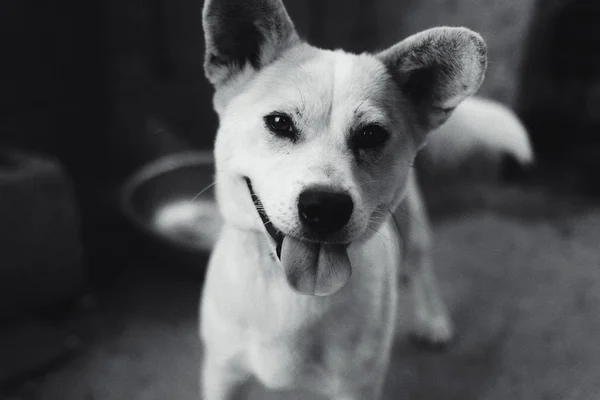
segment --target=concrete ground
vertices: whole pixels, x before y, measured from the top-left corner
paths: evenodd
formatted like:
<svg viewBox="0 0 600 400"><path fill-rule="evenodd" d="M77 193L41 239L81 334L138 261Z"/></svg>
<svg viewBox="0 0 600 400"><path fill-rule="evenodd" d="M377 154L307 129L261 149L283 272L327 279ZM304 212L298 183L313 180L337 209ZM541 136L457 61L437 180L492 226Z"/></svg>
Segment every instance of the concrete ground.
<svg viewBox="0 0 600 400"><path fill-rule="evenodd" d="M415 349L405 334L405 316L401 319L383 399L530 400L592 400L600 398L600 254L600 208L594 209L544 193L513 189L488 189L477 191L470 201L478 206L455 207L450 214L438 215L433 228L436 240L435 261L441 285L459 332L458 341L445 352L437 353ZM74 400L198 400L197 372L201 354L197 337L197 313L200 285L188 276L137 267L125 272L114 290L104 296L83 298L78 310L54 324L73 354L45 370L6 389L5 399ZM254 386L251 399L314 399L306 394L269 394ZM461 203L456 191L454 197L447 192L431 202ZM15 340L16 357L35 344Z"/></svg>

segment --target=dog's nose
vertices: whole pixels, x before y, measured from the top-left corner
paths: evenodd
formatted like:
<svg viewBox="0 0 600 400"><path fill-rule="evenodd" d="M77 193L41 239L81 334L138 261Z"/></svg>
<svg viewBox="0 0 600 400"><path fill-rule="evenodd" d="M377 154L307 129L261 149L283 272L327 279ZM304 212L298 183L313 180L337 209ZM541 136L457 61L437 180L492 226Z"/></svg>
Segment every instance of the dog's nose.
<svg viewBox="0 0 600 400"><path fill-rule="evenodd" d="M298 202L298 209L300 218L303 224L319 234L327 234L332 233L344 227L349 220L353 210L353 202L351 197L347 193L330 191L322 189L311 189L301 192Z"/></svg>

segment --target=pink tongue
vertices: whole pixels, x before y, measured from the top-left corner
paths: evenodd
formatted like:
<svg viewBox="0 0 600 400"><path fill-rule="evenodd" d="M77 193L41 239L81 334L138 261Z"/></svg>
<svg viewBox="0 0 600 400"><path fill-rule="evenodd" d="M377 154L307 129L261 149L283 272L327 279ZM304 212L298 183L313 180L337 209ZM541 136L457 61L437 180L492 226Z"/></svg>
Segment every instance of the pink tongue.
<svg viewBox="0 0 600 400"><path fill-rule="evenodd" d="M324 296L335 293L345 285L351 276L351 264L346 249L347 245L335 244L331 245L305 242L286 236L283 240L281 252L281 260L289 285L296 291L302 294Z"/></svg>

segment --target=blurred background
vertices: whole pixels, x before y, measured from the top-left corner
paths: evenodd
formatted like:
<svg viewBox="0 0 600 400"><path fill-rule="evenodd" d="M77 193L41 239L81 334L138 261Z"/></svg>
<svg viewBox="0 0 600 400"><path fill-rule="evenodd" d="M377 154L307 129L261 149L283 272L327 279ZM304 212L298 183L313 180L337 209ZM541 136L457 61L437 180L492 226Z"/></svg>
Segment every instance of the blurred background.
<svg viewBox="0 0 600 400"><path fill-rule="evenodd" d="M0 399L96 400L129 399L197 399L197 373L201 352L197 336L197 310L207 252L152 229L151 220L158 207L183 196L193 197L212 183L211 149L218 121L211 105L212 90L203 73L202 0L115 0L61 1L3 0L0 6L0 24L3 34L0 129ZM481 33L489 46L489 69L479 94L513 108L528 130L538 160L527 169L509 160L476 160L440 176L425 163L417 164L433 224L436 268L461 337L445 354L418 351L403 337L398 338L384 398L435 399L551 399L590 400L600 398L600 313L600 212L598 208L600 153L600 4L597 0L283 0L301 35L316 46L359 52L386 48L408 35L436 25L463 25ZM264 394L256 387L252 398L307 398ZM215 221L195 215L209 230ZM200 198L211 199L209 189Z"/></svg>

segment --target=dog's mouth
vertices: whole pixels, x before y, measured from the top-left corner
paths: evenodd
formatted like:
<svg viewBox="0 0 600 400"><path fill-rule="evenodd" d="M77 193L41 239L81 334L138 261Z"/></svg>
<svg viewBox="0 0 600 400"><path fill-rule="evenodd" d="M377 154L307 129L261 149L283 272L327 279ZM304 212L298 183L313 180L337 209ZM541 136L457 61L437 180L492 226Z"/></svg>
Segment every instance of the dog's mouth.
<svg viewBox="0 0 600 400"><path fill-rule="evenodd" d="M249 178L245 178L251 197L256 209L267 232L272 239L275 243L276 253L278 259L281 260L281 252L283 241L285 235L279 230L278 230L270 220L265 211L262 203L259 198L256 194L253 189L252 184Z"/></svg>
<svg viewBox="0 0 600 400"><path fill-rule="evenodd" d="M329 244L305 241L285 234L276 228L270 220L260 199L254 190L250 178L245 178L251 198L264 226L267 233L274 242L276 254L283 267L287 281L291 288L297 292L304 294L321 296L333 294L345 286L351 275L351 266L347 251L347 244Z"/></svg>

